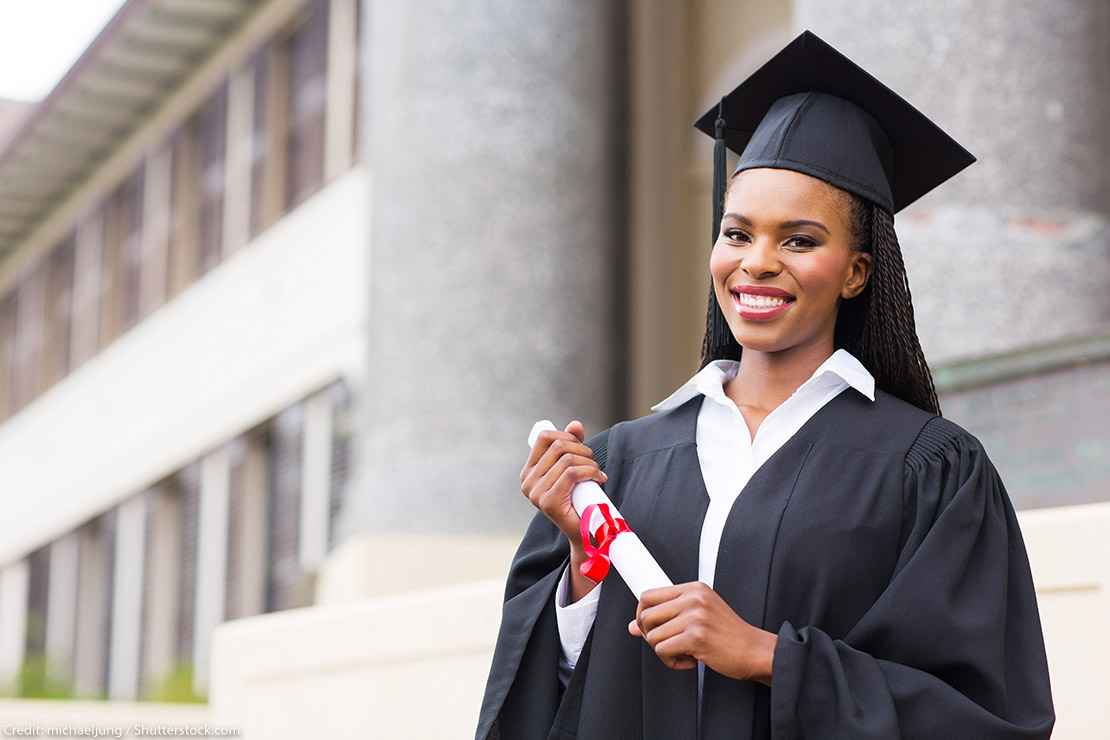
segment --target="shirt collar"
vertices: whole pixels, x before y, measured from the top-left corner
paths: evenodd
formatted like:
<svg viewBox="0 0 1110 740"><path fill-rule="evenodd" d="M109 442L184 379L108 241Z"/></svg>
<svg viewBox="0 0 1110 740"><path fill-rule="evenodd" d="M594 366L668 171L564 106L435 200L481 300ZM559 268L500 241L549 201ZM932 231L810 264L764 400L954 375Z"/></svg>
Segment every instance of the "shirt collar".
<svg viewBox="0 0 1110 740"><path fill-rule="evenodd" d="M724 382L734 376L739 369L740 361L728 359L719 359L710 362L665 399L651 407L651 411L666 410L677 407L699 394L722 400L725 398L723 388ZM827 373L832 373L857 390L871 401L875 400L874 390L875 385L873 376L855 356L845 349L839 348L822 363L798 390L816 381Z"/></svg>

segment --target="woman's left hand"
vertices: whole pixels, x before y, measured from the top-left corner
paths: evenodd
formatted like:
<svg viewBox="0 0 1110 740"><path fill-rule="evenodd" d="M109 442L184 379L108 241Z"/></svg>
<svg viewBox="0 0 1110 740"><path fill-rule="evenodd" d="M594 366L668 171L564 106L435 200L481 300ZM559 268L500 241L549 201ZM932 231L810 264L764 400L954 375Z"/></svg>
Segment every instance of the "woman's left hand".
<svg viewBox="0 0 1110 740"><path fill-rule="evenodd" d="M778 639L776 634L757 628L743 620L711 587L700 581L696 581L643 591L634 618L627 626L631 635L643 637L653 648L664 664L673 669L693 669L699 660L720 674L741 680L752 680L771 686L773 654Z"/></svg>

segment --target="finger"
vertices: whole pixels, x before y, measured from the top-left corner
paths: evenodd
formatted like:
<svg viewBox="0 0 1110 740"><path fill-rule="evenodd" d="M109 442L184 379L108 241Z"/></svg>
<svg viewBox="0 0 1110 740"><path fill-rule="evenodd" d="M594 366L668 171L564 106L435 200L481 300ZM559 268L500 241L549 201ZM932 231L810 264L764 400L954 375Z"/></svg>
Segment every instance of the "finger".
<svg viewBox="0 0 1110 740"><path fill-rule="evenodd" d="M570 438L564 437L553 441L537 462L536 467L542 471L548 470L566 454L574 454L593 459L593 449L580 442L572 436Z"/></svg>
<svg viewBox="0 0 1110 740"><path fill-rule="evenodd" d="M642 636L642 634L635 618L629 622L628 626L628 630L631 635L636 636Z"/></svg>
<svg viewBox="0 0 1110 740"><path fill-rule="evenodd" d="M557 455L549 459L545 457L528 473L521 487L523 492L539 507L539 497L553 486L565 469L576 463L582 464L591 463L596 467L596 463L593 458L574 453L564 453L561 446L568 443L561 439L552 442L552 449L558 449Z"/></svg>
<svg viewBox="0 0 1110 740"><path fill-rule="evenodd" d="M567 494L580 480L595 479L600 479L600 470L594 460L583 456L572 454L566 454L541 478L538 484L541 497L545 498L552 495L557 499Z"/></svg>
<svg viewBox="0 0 1110 740"><path fill-rule="evenodd" d="M677 657L668 657L663 660L664 664L673 669L680 670L685 670L695 668L697 665L697 660L689 656L679 656Z"/></svg>
<svg viewBox="0 0 1110 740"><path fill-rule="evenodd" d="M528 471L538 463L554 442L561 439L565 441L577 443L579 441L574 435L564 431L552 430L543 430L538 435L535 443L530 450L529 454L521 473L522 480L527 477Z"/></svg>
<svg viewBox="0 0 1110 740"><path fill-rule="evenodd" d="M568 440L565 436L553 440L532 466L523 472L525 479L521 485L534 485L534 481L542 479L565 454L574 454L593 459L593 451L589 446L581 444L572 437ZM562 431L557 434L567 434ZM538 441L536 447L540 447Z"/></svg>
<svg viewBox="0 0 1110 740"><path fill-rule="evenodd" d="M554 507L565 506L569 502L572 490L579 482L598 479L598 472L595 465L569 466L549 489L540 495L539 507L546 511Z"/></svg>
<svg viewBox="0 0 1110 740"><path fill-rule="evenodd" d="M644 640L654 647L677 635L685 632L689 629L689 625L691 621L690 615L681 615L644 632L641 626L641 631Z"/></svg>
<svg viewBox="0 0 1110 740"><path fill-rule="evenodd" d="M573 420L566 426L566 431L574 435L581 441L585 439L585 431L583 423L579 420Z"/></svg>
<svg viewBox="0 0 1110 740"><path fill-rule="evenodd" d="M639 601L639 606L646 608L660 604L678 597L684 593L688 588L687 584L679 584L675 585L648 589L642 592Z"/></svg>
<svg viewBox="0 0 1110 740"><path fill-rule="evenodd" d="M646 635L660 626L673 621L689 610L689 605L682 595L664 603L642 609L638 614L637 621L641 632Z"/></svg>
<svg viewBox="0 0 1110 740"><path fill-rule="evenodd" d="M691 637L684 631L654 645L654 650L659 657L664 659L668 658L676 660L680 658L692 659L696 665L696 658L691 654L694 652Z"/></svg>

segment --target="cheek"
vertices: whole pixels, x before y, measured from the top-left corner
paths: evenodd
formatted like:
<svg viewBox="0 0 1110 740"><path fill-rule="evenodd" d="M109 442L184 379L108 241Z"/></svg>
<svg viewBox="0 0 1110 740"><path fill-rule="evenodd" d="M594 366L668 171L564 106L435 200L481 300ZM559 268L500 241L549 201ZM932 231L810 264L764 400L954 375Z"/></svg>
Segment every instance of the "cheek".
<svg viewBox="0 0 1110 740"><path fill-rule="evenodd" d="M726 247L714 245L710 254L709 267L710 273L716 288L720 291L739 267L739 261L734 250L730 250Z"/></svg>
<svg viewBox="0 0 1110 740"><path fill-rule="evenodd" d="M726 261L723 250L714 245L711 251L709 263L710 272L715 280L719 281L727 276Z"/></svg>
<svg viewBox="0 0 1110 740"><path fill-rule="evenodd" d="M843 266L839 260L823 259L814 256L814 259L804 259L795 261L791 266L792 275L801 288L805 295L819 298L838 295L843 283Z"/></svg>

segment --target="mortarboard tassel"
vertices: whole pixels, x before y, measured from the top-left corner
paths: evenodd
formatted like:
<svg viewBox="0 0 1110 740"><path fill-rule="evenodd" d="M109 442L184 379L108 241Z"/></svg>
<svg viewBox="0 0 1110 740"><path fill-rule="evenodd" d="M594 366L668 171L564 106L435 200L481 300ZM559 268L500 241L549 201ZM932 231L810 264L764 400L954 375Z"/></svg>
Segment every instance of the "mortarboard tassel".
<svg viewBox="0 0 1110 740"><path fill-rule="evenodd" d="M715 126L713 190L713 224L712 243L715 243L718 237L723 216L723 203L726 180L726 165L725 122L723 110L724 98L722 98L719 105ZM734 338L715 296L711 281L710 288L710 302L712 306L710 320L710 336L714 348L724 348L735 342Z"/></svg>
<svg viewBox="0 0 1110 740"><path fill-rule="evenodd" d="M713 230L711 243L715 243L717 239L723 214L723 202L725 186L726 153L725 138L725 120L723 116L724 97L719 104L718 115L715 122L714 165L713 184Z"/></svg>

